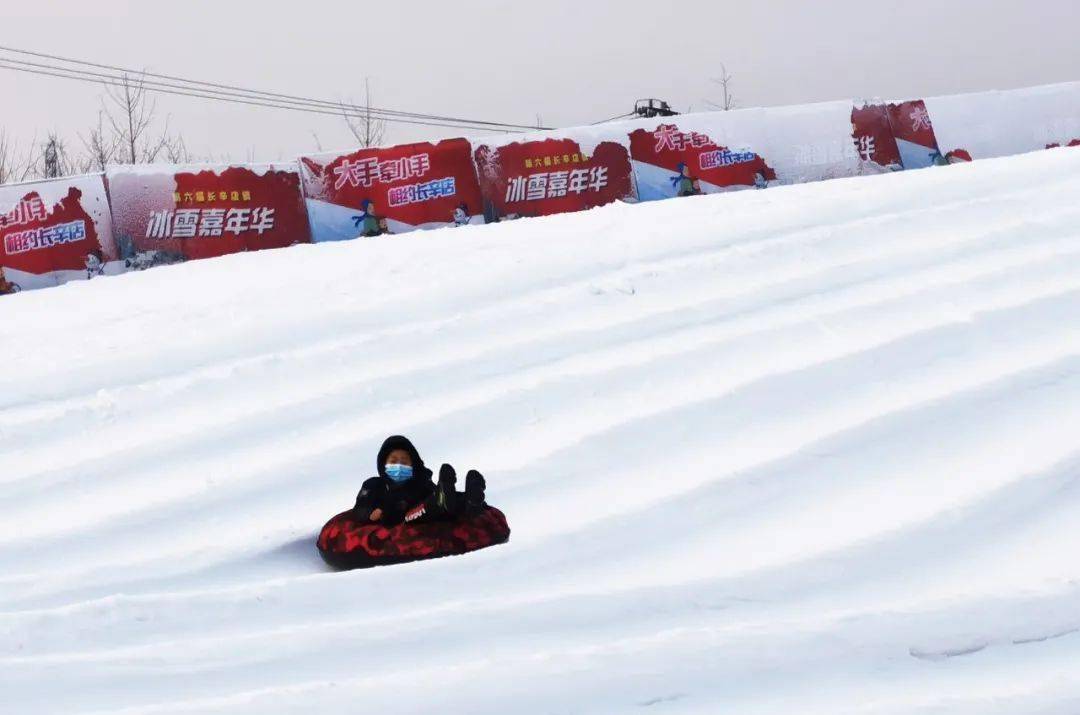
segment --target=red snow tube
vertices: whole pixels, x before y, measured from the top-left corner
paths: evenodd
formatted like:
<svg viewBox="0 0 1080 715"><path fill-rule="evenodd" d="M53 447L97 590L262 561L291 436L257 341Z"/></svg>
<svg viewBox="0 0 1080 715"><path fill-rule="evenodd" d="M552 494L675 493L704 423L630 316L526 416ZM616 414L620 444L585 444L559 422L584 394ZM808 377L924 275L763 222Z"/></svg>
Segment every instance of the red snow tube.
<svg viewBox="0 0 1080 715"><path fill-rule="evenodd" d="M504 514L494 507L488 506L477 515L456 520L409 523L388 527L366 521L358 522L353 519L351 510L336 515L323 528L318 538L317 544L320 554L329 565L341 569L361 568L462 554L509 541L510 530Z"/></svg>

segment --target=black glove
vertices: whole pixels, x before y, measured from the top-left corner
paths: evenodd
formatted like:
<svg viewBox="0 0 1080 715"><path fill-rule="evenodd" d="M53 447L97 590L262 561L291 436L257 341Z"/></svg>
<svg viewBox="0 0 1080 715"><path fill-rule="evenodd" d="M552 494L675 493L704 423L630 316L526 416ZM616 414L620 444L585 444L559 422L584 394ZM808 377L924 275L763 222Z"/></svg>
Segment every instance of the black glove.
<svg viewBox="0 0 1080 715"><path fill-rule="evenodd" d="M389 490L384 480L373 478L365 482L357 496L354 508L354 518L361 521L369 521L371 512L380 504L384 502L388 494Z"/></svg>
<svg viewBox="0 0 1080 715"><path fill-rule="evenodd" d="M443 464L440 469L438 481L440 488L445 488L447 491L452 490L456 487L456 472L450 464Z"/></svg>
<svg viewBox="0 0 1080 715"><path fill-rule="evenodd" d="M453 467L448 464L443 464L440 469L438 483L435 493L436 504L443 509L449 512L455 511L457 505L456 482L456 473Z"/></svg>
<svg viewBox="0 0 1080 715"><path fill-rule="evenodd" d="M482 475L476 470L470 470L466 476L465 494L466 508L466 513L477 513L483 509L485 505L485 499L486 481Z"/></svg>

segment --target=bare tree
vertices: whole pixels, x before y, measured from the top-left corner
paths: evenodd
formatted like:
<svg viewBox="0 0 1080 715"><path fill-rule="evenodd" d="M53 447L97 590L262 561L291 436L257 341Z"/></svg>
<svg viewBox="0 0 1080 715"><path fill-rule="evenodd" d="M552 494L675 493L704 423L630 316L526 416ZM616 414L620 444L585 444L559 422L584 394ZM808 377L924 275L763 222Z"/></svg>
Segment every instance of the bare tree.
<svg viewBox="0 0 1080 715"><path fill-rule="evenodd" d="M373 115L371 109L371 96L369 79L365 77L365 110L360 113L350 113L348 107L341 102L342 115L350 131L363 148L367 148L379 145L383 138L385 131L385 122L378 117Z"/></svg>
<svg viewBox="0 0 1080 715"><path fill-rule="evenodd" d="M731 92L730 87L733 77L728 72L725 65L722 62L720 66L722 71L720 78L712 78L711 81L720 86L722 93L722 101L718 104L710 101L706 101L707 104L715 109L723 111L728 111L737 107L737 100Z"/></svg>
<svg viewBox="0 0 1080 715"><path fill-rule="evenodd" d="M150 97L142 76L134 77L124 74L116 85L105 85L96 124L83 133L76 133L81 146L73 154L63 139L55 132L49 132L45 141L40 144L33 142L31 151L21 158L13 141L0 130L0 183L35 177L52 178L81 172L102 171L112 162L149 163L163 157L174 163L189 163L191 157L182 137L170 133L168 117L159 125L156 116L156 105Z"/></svg>
<svg viewBox="0 0 1080 715"><path fill-rule="evenodd" d="M24 155L20 153L18 145L4 130L0 129L0 184L34 178L52 178L81 172L102 171L112 162L147 163L163 158L172 163L190 163L192 157L181 135L170 133L168 116L160 124L157 120L156 104L150 97L142 75L134 77L125 74L115 85L105 85L97 122L84 133L76 133L81 146L73 154L63 139L55 132L49 132L45 141L39 144L35 138Z"/></svg>
<svg viewBox="0 0 1080 715"><path fill-rule="evenodd" d="M164 128L159 132L155 129L156 103L148 94L144 75L133 77L125 73L120 80L119 85L105 85L105 96L103 100L104 115L112 130L118 147L117 158L122 161L133 164L154 162L169 146L174 140L170 137L167 117Z"/></svg>
<svg viewBox="0 0 1080 715"><path fill-rule="evenodd" d="M187 146L182 136L177 135L169 138L163 147L164 154L169 163L176 164L185 164L193 162L193 157Z"/></svg>
<svg viewBox="0 0 1080 715"><path fill-rule="evenodd" d="M33 171L33 159L29 152L21 155L18 145L5 130L0 129L0 184L22 181L30 177Z"/></svg>
<svg viewBox="0 0 1080 715"><path fill-rule="evenodd" d="M99 111L97 124L89 129L86 135L78 134L79 138L83 146L84 154L80 162L81 171L104 171L107 165L114 160L119 149L117 136L106 133L104 126L104 112Z"/></svg>

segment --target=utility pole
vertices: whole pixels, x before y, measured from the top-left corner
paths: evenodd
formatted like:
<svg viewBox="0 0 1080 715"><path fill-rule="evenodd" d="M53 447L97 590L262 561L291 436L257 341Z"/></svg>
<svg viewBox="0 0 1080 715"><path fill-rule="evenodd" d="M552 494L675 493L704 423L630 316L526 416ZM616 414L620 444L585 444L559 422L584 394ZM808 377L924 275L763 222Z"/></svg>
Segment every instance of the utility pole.
<svg viewBox="0 0 1080 715"><path fill-rule="evenodd" d="M365 138L364 142L366 147L371 147L377 140L373 137L372 126L371 108L370 85L369 77L365 76L365 110L366 114L365 125Z"/></svg>
<svg viewBox="0 0 1080 715"><path fill-rule="evenodd" d="M62 174L60 157L61 149L58 139L54 136L50 136L44 148L43 155L43 172L45 178L59 178Z"/></svg>

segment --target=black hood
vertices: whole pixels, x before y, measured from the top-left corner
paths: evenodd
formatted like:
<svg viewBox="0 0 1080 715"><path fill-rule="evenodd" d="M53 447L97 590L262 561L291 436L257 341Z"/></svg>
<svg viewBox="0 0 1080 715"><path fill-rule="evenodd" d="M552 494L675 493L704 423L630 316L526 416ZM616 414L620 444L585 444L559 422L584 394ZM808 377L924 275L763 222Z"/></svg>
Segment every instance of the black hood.
<svg viewBox="0 0 1080 715"><path fill-rule="evenodd" d="M378 452L377 461L377 469L379 476L386 478L385 463L388 456L392 451L400 449L408 452L412 460L414 479L418 477L428 479L432 478L432 473L425 465L416 448L408 438L396 434L386 439Z"/></svg>

